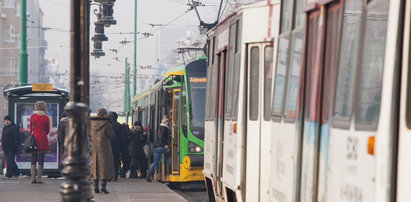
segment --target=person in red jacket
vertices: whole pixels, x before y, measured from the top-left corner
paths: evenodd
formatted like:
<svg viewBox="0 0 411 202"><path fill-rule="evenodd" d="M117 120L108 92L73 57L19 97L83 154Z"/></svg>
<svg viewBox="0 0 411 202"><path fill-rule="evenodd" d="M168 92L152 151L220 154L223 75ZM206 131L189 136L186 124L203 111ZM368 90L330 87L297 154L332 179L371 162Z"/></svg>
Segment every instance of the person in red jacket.
<svg viewBox="0 0 411 202"><path fill-rule="evenodd" d="M48 140L47 136L50 131L50 122L49 118L46 113L46 103L43 101L37 101L35 104L35 110L30 118L30 129L31 133L34 137L36 144L36 151L32 152L31 169L31 174L32 178L31 183L38 183L42 184L42 178L45 153L46 153L48 149ZM36 177L36 165L38 161L37 178Z"/></svg>

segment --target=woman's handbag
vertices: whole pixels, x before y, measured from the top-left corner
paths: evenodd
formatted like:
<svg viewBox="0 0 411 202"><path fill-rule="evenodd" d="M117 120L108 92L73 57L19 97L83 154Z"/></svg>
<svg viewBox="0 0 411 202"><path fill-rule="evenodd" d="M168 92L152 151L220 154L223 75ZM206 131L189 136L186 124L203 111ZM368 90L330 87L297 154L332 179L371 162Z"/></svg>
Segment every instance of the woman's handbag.
<svg viewBox="0 0 411 202"><path fill-rule="evenodd" d="M30 153L31 152L36 151L36 143L33 135L30 135L25 141L24 146L24 150L26 153Z"/></svg>

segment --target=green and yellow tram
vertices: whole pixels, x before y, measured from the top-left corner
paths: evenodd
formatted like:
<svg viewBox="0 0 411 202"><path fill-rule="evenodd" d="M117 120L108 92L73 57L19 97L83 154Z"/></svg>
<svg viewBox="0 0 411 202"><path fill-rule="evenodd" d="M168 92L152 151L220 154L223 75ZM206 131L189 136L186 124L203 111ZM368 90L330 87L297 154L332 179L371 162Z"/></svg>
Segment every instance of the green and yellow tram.
<svg viewBox="0 0 411 202"><path fill-rule="evenodd" d="M206 87L206 59L204 58L192 62L183 67L171 68L167 71L165 77L158 82L150 89L138 95L132 100L133 106L133 121L140 120L149 136L148 140L150 145L150 157L154 149L153 144L156 140L157 129L163 116L166 115L171 119L170 125L171 137L169 144L169 152L163 156L160 164L157 168L155 179L165 182L178 183L205 181L202 172L203 168L204 128L205 99Z"/></svg>

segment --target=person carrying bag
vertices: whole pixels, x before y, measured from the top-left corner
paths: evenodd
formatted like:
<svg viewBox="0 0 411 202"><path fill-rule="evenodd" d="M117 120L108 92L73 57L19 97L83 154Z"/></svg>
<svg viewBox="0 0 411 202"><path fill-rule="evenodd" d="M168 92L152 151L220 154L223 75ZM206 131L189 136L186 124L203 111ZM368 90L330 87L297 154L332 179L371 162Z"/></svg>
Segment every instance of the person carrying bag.
<svg viewBox="0 0 411 202"><path fill-rule="evenodd" d="M31 133L30 135L27 139L26 137L26 140L24 144L24 150L26 153L30 153L36 151L36 143L33 135Z"/></svg>

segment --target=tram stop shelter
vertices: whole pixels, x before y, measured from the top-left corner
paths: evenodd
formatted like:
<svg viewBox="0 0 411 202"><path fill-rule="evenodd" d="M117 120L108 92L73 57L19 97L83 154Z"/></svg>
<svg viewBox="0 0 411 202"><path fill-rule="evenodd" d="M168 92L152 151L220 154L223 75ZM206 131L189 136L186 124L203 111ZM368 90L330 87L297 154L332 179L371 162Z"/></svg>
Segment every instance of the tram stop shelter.
<svg viewBox="0 0 411 202"><path fill-rule="evenodd" d="M45 156L44 167L46 174L60 174L59 165L62 160L59 153L58 136L57 131L60 118L66 104L69 100L69 91L59 88L55 88L50 84L30 84L26 85L21 85L17 86L11 85L7 86L3 91L3 95L8 101L8 113L14 122L20 129L21 141L21 145L18 150L16 156L16 163L22 173L29 173L31 158L31 153L24 153L23 146L25 140L30 134L30 118L34 111L34 103L41 100L47 102L47 110L46 112L50 120L50 132L48 135L49 149Z"/></svg>

